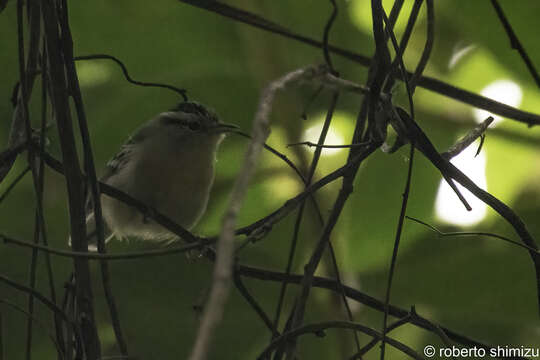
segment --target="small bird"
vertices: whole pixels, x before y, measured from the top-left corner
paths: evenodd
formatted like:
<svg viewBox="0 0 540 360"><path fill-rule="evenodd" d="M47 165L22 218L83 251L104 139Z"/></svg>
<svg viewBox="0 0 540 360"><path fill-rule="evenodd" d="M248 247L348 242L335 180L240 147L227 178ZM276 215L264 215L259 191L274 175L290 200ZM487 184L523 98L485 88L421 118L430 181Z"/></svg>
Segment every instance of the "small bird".
<svg viewBox="0 0 540 360"><path fill-rule="evenodd" d="M137 130L120 149L119 153L108 162L105 174L101 177L101 181L124 192L166 216L188 230L194 227L206 209L213 181L217 150L226 133L234 131L238 127L220 122L216 114L198 103L186 101L179 104L169 111L160 113ZM150 220L138 210L120 201L102 194L101 199L103 216L106 227L105 239L133 237L151 240L164 240L174 236L160 225ZM90 203L87 219L86 218L89 249L95 250L96 240L94 214Z"/></svg>

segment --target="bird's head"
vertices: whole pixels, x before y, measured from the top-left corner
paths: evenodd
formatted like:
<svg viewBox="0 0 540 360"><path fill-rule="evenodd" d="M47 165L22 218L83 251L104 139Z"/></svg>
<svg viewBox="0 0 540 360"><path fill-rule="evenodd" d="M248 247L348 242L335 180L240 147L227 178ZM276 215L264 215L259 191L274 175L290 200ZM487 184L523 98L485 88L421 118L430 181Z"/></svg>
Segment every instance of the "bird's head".
<svg viewBox="0 0 540 360"><path fill-rule="evenodd" d="M190 134L194 136L214 136L222 138L222 134L233 131L238 128L233 125L220 122L215 112L196 102L190 101L179 103L179 104L169 111L161 113L157 118L158 126L164 128L173 133L180 133L189 136Z"/></svg>

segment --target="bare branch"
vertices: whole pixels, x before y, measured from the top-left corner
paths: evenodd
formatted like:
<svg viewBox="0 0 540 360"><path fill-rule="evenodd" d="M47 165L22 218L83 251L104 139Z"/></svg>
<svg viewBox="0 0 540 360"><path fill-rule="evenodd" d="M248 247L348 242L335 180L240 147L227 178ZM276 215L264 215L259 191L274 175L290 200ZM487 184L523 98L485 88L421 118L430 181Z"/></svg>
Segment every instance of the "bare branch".
<svg viewBox="0 0 540 360"><path fill-rule="evenodd" d="M11 244L36 249L48 253L60 256L74 258L83 258L91 260L127 260L169 255L188 252L188 251L201 249L208 245L209 245L215 242L212 240L203 240L188 244L183 246L136 252L113 254L108 254L88 252L80 252L68 251L57 249L12 238L2 234L0 234L0 238L7 244Z"/></svg>
<svg viewBox="0 0 540 360"><path fill-rule="evenodd" d="M535 253L540 254L539 250L529 246L503 236L494 233L484 232L443 232L438 229L432 225L413 217L406 216L406 218L413 221L423 225L436 233L442 237L447 237L458 236L456 237L465 236L483 236L490 237L502 240L520 247Z"/></svg>
<svg viewBox="0 0 540 360"><path fill-rule="evenodd" d="M129 74L127 68L122 61L115 57L111 55L105 54L93 54L89 55L72 57L74 61L92 60L101 59L106 59L114 61L115 63L119 65L127 81L133 84L145 87L154 87L165 88L173 91L179 94L183 97L184 101L188 100L185 89L180 89L174 86L166 84L150 82L145 82L134 80Z"/></svg>
<svg viewBox="0 0 540 360"><path fill-rule="evenodd" d="M520 110L507 105L457 87L431 77L423 76L418 79L417 85L442 95L478 108L480 108L495 114L522 122L530 126L540 125L540 115ZM260 16L217 1L205 2L207 1L185 0L178 0L181 2L217 13L221 15L262 29L285 37L290 38L315 47L322 48L323 43L312 38L294 33L280 25L269 21ZM371 59L367 56L331 45L328 46L329 51L353 61L363 66L370 66ZM414 74L408 73L409 78Z"/></svg>
<svg viewBox="0 0 540 360"><path fill-rule="evenodd" d="M499 4L497 0L491 0L491 3L496 12L498 17L502 24L507 34L510 41L510 46L514 49L518 51L522 59L526 65L531 75L535 81L538 87L540 87L540 77L535 67L514 31L502 9Z"/></svg>
<svg viewBox="0 0 540 360"><path fill-rule="evenodd" d="M352 329L363 333L378 339L382 339L383 337L380 333L366 326L356 323L341 321L327 321L329 322L324 322L306 325L294 329L275 339L257 358L259 360L267 359L271 352L282 343L299 337L306 334L313 333L322 336L323 332L328 329ZM407 355L414 359L421 360L425 359L423 357L411 348L400 342L391 338L385 337L386 342Z"/></svg>
<svg viewBox="0 0 540 360"><path fill-rule="evenodd" d="M253 125L252 140L246 152L242 168L235 182L227 210L224 215L222 228L217 247L217 254L214 268L212 288L201 322L190 358L192 360L206 360L214 329L221 320L224 305L227 299L233 270L234 240L236 218L240 209L252 175L257 164L258 157L269 134L269 117L276 93L290 84L313 76L314 67L307 67L292 72L271 83L263 90Z"/></svg>
<svg viewBox="0 0 540 360"><path fill-rule="evenodd" d="M479 124L462 138L455 144L449 149L445 152L441 153L441 156L447 160L449 160L456 156L464 150L486 131L489 126L494 120L494 119L491 115L483 121L483 122Z"/></svg>

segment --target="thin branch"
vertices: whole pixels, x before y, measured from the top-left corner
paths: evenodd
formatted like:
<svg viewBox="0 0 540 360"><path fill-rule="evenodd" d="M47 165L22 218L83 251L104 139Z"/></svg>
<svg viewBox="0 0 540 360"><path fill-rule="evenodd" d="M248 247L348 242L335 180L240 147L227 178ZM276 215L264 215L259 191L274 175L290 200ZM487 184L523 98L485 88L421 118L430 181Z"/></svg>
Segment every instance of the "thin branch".
<svg viewBox="0 0 540 360"><path fill-rule="evenodd" d="M413 142L410 143L409 163L407 177L403 197L398 223L396 232L395 239L391 261L389 271L386 289L385 300L385 308L383 320L383 330L382 332L383 336L381 346L381 353L380 358L383 360L385 352L385 337L387 333L387 325L390 300L391 288L397 260L398 251L404 223L409 196L412 178L414 153L415 148Z"/></svg>
<svg viewBox="0 0 540 360"><path fill-rule="evenodd" d="M0 167L4 167L9 165L8 164L14 161L19 154L26 150L27 150L28 145L26 141L24 142L19 144L11 147L9 147L1 153L0 154Z"/></svg>
<svg viewBox="0 0 540 360"><path fill-rule="evenodd" d="M5 190L0 196L0 203L2 203L13 189L24 177L30 170L30 166L27 166L20 174L16 176L14 180L9 184Z"/></svg>
<svg viewBox="0 0 540 360"><path fill-rule="evenodd" d="M39 22L39 15L36 22L36 17L33 18L33 24L30 30L28 48L28 55L26 63L26 70L24 67L24 41L22 29L22 21L17 21L18 25L17 36L18 40L19 70L20 80L25 82L24 87L18 86L18 91L14 94L17 100L13 115L8 141L8 149L16 148L30 140L27 136L28 130L27 125L28 111L27 104L32 91L35 78L39 52L40 31ZM0 167L0 182L7 176L13 165L19 152L14 152L9 158L3 158ZM22 9L20 9L21 14L22 16Z"/></svg>
<svg viewBox="0 0 540 360"><path fill-rule="evenodd" d="M452 346L451 341L445 331L437 324L432 322L425 318L419 316L416 311L415 307L413 306L410 311L411 319L417 322L425 325L425 328L438 335L447 348Z"/></svg>
<svg viewBox="0 0 540 360"><path fill-rule="evenodd" d="M338 9L337 5L336 0L329 0L333 8L332 12L326 24L324 29L323 40L323 53L325 61L331 72L331 73L335 74L337 73L333 65L329 52L328 46L329 40L329 36L333 25L338 14Z"/></svg>
<svg viewBox="0 0 540 360"><path fill-rule="evenodd" d="M150 82L145 82L134 80L129 74L126 66L117 58L113 56L106 54L93 54L91 55L80 56L72 57L74 61L92 60L101 59L107 59L113 61L120 66L126 80L131 83L139 86L148 87L156 87L168 89L173 91L179 94L183 97L184 101L189 101L186 94L187 90L178 88L174 86L166 84Z"/></svg>
<svg viewBox="0 0 540 360"><path fill-rule="evenodd" d="M304 145L309 147L324 148L345 148L360 147L364 147L369 144L369 142L365 142L353 144L343 145L331 145L319 144L308 141L304 141L302 142L287 144L287 147L290 147Z"/></svg>
<svg viewBox="0 0 540 360"><path fill-rule="evenodd" d="M268 328L275 337L281 336L279 333L269 317L255 299L249 292L245 286L240 275L236 271L234 274L234 282L237 289L259 316L263 322Z"/></svg>
<svg viewBox="0 0 540 360"><path fill-rule="evenodd" d="M483 122L479 124L468 133L449 149L441 154L444 159L449 160L456 156L464 150L475 141L478 137L482 136L494 119L491 115L483 121Z"/></svg>
<svg viewBox="0 0 540 360"><path fill-rule="evenodd" d="M232 6L218 1L204 2L196 0L178 0L180 2L216 13L220 15L276 34L322 49L324 46L323 42L316 40L312 38L295 33L280 25L270 21L258 15ZM328 47L329 51L354 60L365 66L369 65L370 60L368 57L345 50L329 44Z"/></svg>
<svg viewBox="0 0 540 360"><path fill-rule="evenodd" d="M369 351L381 340L377 338L373 338L370 342L363 347L355 354L349 359L351 360L355 360L359 359L361 360L363 356L369 352ZM391 331L409 323L411 318L411 316L405 316L389 325L387 328L386 334L390 333Z"/></svg>
<svg viewBox="0 0 540 360"><path fill-rule="evenodd" d="M285 155L269 145L265 143L263 148L276 156L286 163L298 176L301 180L305 184L306 180L301 172L295 164ZM235 131L231 131L231 133L239 135L246 138L251 139L250 135L238 130L233 130Z"/></svg>
<svg viewBox="0 0 540 360"><path fill-rule="evenodd" d="M351 329L358 331L375 338L381 339L382 335L373 329L357 323L342 321L328 321L301 326L283 334L283 335L275 339L256 359L262 360L267 359L271 352L283 342L294 340L303 335L312 333L318 336L323 336L324 331L328 329ZM385 341L397 349L414 359L423 360L424 358L411 348L400 342L391 338L386 337Z"/></svg>
<svg viewBox="0 0 540 360"><path fill-rule="evenodd" d="M29 97L27 94L27 78L25 70L24 38L23 17L23 0L17 0L17 22L18 44L19 76L19 86L21 105L21 117L24 124L25 139L31 139L31 125L29 117L28 101ZM28 293L27 313L31 316L27 316L26 344L25 359L30 360L32 355L31 353L33 336L33 328L34 298L33 293ZM40 27L39 6L34 5L27 8L30 16L30 31L36 36L40 31ZM37 265L37 251L33 250L31 256L29 270L29 277L28 281L30 289L35 289ZM33 151L29 149L27 159L32 173L37 197L39 197L39 192ZM36 217L34 233L34 240L37 244L39 240L41 227L39 222L40 216L41 204L38 199L38 205L36 208ZM35 42L31 45L38 47L38 43Z"/></svg>
<svg viewBox="0 0 540 360"><path fill-rule="evenodd" d="M293 235L289 249L285 272L286 274L290 274L294 262L301 224L306 203L305 204L305 198L301 203L296 217L293 231ZM318 143L320 144L324 144L328 130L329 130L334 110L339 97L339 93L335 92L332 97L323 126L320 133ZM287 284L285 281L281 286L274 318L274 325L277 329L280 319L287 288ZM319 161L322 149L321 148L317 148L312 158L305 187L309 186L311 183ZM271 339L273 341L276 337L273 335ZM288 330L288 326L284 329Z"/></svg>
<svg viewBox="0 0 540 360"><path fill-rule="evenodd" d="M388 38L391 38L394 45L395 52L395 56L390 69L388 78L384 88L384 92L390 92L395 83L397 73L396 72L397 68L401 68L403 80L408 80L408 77L403 75L406 71L402 59L413 31L423 0L415 0L408 18L407 24L402 36L399 46L396 45L397 43L393 29L393 23L391 27L385 13L384 18L386 24L385 33ZM410 88L407 82L408 93Z"/></svg>
<svg viewBox="0 0 540 360"><path fill-rule="evenodd" d="M432 51L434 42L435 34L435 30L434 7L433 0L426 0L427 14L427 34L426 43L423 50L421 57L417 66L414 73L410 79L410 87L413 94L417 85L418 79L420 79L427 64Z"/></svg>
<svg viewBox="0 0 540 360"><path fill-rule="evenodd" d="M439 94L503 117L510 118L526 124L530 126L540 125L540 115L520 110L507 105L468 91L428 76L423 76L418 79L417 85ZM323 48L323 43L314 39L294 33L280 25L276 24L265 19L260 16L217 1L178 0L183 3L217 13L218 14L273 33L319 48ZM355 62L363 66L370 66L371 60L369 57L331 45L328 46L329 51ZM407 73L408 77L412 76L412 73Z"/></svg>
<svg viewBox="0 0 540 360"><path fill-rule="evenodd" d="M47 103L48 99L47 95L49 84L47 76L47 63L45 59L46 44L42 44L42 58L41 65L44 72L41 78L42 85L41 94L41 121L39 151L41 153L45 151L47 123ZM35 220L41 225L41 239L44 245L48 247L48 241L43 208L43 198L45 175L45 164L44 159L40 157L39 160L38 174L37 197L38 210L36 214L39 217ZM49 254L44 254L45 262L49 284L50 297L53 302L57 303L56 287L54 277L51 260ZM63 329L60 317L54 313L54 321L57 340L65 354L64 327ZM38 11L38 17L40 16Z"/></svg>
<svg viewBox="0 0 540 360"><path fill-rule="evenodd" d="M86 252L66 251L24 241L15 239L2 234L0 234L0 238L5 243L36 249L48 253L64 257L75 258L84 258L90 260L127 260L170 255L187 252L193 250L201 249L215 242L211 239L198 241L184 246L136 252L120 253L117 254Z"/></svg>
<svg viewBox="0 0 540 360"><path fill-rule="evenodd" d="M264 143L270 132L269 127L269 117L276 93L290 84L297 82L313 72L313 67L308 67L291 72L271 83L263 90L253 125L252 140L246 152L243 165L233 187L228 207L223 218L223 224L217 247L217 254L214 268L212 288L201 322L190 358L192 360L205 360L207 356L214 330L221 319L224 305L227 299L233 270L234 240L236 219L239 212L251 178L257 164L257 160L262 149Z"/></svg>
<svg viewBox="0 0 540 360"><path fill-rule="evenodd" d="M68 17L67 0L62 0L62 13L60 17L60 22L62 30L62 37L64 49L64 57L66 64L68 82L75 105L83 145L84 157L84 165L90 187L90 192L92 199L95 225L95 229L97 236L97 248L100 253L106 253L104 230L104 222L102 214L100 191L95 168L90 137L81 91L73 57L73 42ZM120 350L121 355L128 356L128 351L126 342L122 331L117 307L112 290L110 275L107 261L101 261L100 264L102 283L117 344Z"/></svg>
<svg viewBox="0 0 540 360"><path fill-rule="evenodd" d="M313 280L314 274L329 240L330 235L336 224L342 209L343 209L345 202L351 191L342 189L339 194L332 211L328 219L308 262L304 268L304 275L296 308L295 307L291 328L294 329L302 324L305 312L307 302L310 292ZM354 165L358 166L362 160L372 154L375 149L375 145L369 145L359 156L360 161ZM289 360L294 356L295 343L287 345L286 358ZM354 164L351 160L346 164Z"/></svg>
<svg viewBox="0 0 540 360"><path fill-rule="evenodd" d="M419 126L407 116L402 117L410 138L414 138L418 149L438 168L442 175L456 181L479 199L488 205L506 220L514 229L521 239L524 244L536 250L538 249L536 242L519 216L508 206L494 196L479 187L467 176L450 162L439 155L427 136ZM534 264L536 276L537 293L539 310L540 312L540 256L537 252L528 250Z"/></svg>
<svg viewBox="0 0 540 360"><path fill-rule="evenodd" d="M62 47L59 31L59 22L57 16L60 10L51 2L42 2L44 27L47 47L48 62L50 70L51 98L56 119L60 142L67 185L70 219L70 226L73 251L86 251L88 247L86 235L83 180L77 153L68 100L66 91L68 87L66 82L64 61L62 52ZM76 291L78 319L81 323L85 352L89 360L97 360L101 355L101 348L95 322L90 272L87 259L75 258L74 263L76 283Z"/></svg>
<svg viewBox="0 0 540 360"><path fill-rule="evenodd" d="M484 236L499 239L512 244L523 248L531 252L536 252L534 253L540 254L539 250L522 243L516 241L506 237L494 233L484 232L443 232L436 228L436 227L418 219L413 217L406 216L406 218L413 221L423 225L428 228L442 237L450 237L455 236L459 237L474 236Z"/></svg>
<svg viewBox="0 0 540 360"><path fill-rule="evenodd" d="M63 321L71 327L74 331L75 336L80 340L80 333L78 328L76 324L70 320L68 316L64 312L64 311L46 297L37 291L10 279L4 275L0 274L0 281L6 284L11 287L23 292L27 294L32 294L34 298L35 298L52 311L60 316Z"/></svg>
<svg viewBox="0 0 540 360"><path fill-rule="evenodd" d="M300 284L304 276L297 274L293 274L287 275L283 273L243 265L238 267L238 273L244 276L265 281L286 282L296 284ZM349 286L343 285L343 288L347 297L380 312L385 312L385 304L381 301ZM446 327L440 326L450 339L456 342L470 347L475 346L488 350L494 347L493 346L485 344L461 334ZM322 277L315 276L313 279L313 286L340 293L340 286L336 280ZM393 305L389 305L389 314L400 319L411 316L410 312L406 310ZM417 321L423 318L418 315L418 319L410 318L410 323L423 329L430 330L424 323Z"/></svg>
<svg viewBox="0 0 540 360"><path fill-rule="evenodd" d="M538 87L540 87L540 77L535 67L514 31L497 0L491 0L492 5L509 38L511 48L517 50L528 69L531 75L534 79Z"/></svg>

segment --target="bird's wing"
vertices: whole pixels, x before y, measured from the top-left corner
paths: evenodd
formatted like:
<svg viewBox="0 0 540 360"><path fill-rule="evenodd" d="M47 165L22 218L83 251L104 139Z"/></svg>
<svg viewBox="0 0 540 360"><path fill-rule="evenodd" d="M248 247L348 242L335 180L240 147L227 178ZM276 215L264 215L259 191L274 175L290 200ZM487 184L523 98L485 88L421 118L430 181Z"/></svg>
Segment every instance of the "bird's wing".
<svg viewBox="0 0 540 360"><path fill-rule="evenodd" d="M133 143L131 137L121 148L119 152L112 158L107 162L106 166L106 170L101 179L102 182L106 182L106 180L118 173L121 169L125 167L130 158L133 151Z"/></svg>
<svg viewBox="0 0 540 360"><path fill-rule="evenodd" d="M118 173L128 162L132 154L135 147L142 142L149 136L150 130L147 126L143 126L135 132L133 136L129 137L127 141L122 145L119 152L112 158L107 162L106 166L106 170L101 179L102 182L106 182L110 177Z"/></svg>

